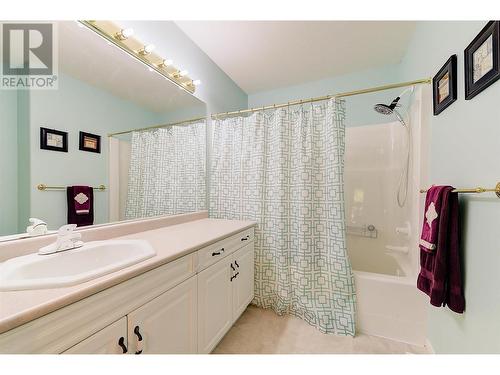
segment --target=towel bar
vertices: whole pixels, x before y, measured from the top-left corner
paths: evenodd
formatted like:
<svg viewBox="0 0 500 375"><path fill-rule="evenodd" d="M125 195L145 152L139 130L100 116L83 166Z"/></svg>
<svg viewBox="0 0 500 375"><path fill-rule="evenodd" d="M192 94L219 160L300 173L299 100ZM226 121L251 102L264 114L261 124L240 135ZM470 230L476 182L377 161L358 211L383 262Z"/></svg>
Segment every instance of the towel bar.
<svg viewBox="0 0 500 375"><path fill-rule="evenodd" d="M38 184L37 187L38 190L43 191L51 190L56 191L66 190L66 187L62 186L48 186L44 184ZM100 191L104 191L106 190L106 186L102 184L97 187L93 187L94 190Z"/></svg>
<svg viewBox="0 0 500 375"><path fill-rule="evenodd" d="M495 192L495 193L499 199L500 197L500 182L498 182L494 188L474 187L476 188L461 188L452 190L452 192L461 193L480 193L491 192ZM428 189L422 189L421 188L420 193L426 193Z"/></svg>

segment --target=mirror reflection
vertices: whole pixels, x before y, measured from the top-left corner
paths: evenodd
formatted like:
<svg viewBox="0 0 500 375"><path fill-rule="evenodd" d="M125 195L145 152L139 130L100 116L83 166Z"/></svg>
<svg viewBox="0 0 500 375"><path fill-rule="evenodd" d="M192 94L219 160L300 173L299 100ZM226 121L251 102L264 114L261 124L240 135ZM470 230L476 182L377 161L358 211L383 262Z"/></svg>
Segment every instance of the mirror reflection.
<svg viewBox="0 0 500 375"><path fill-rule="evenodd" d="M81 27L75 22L54 22L58 31L58 66L57 89L36 89L0 90L0 107L1 124L0 171L0 241L50 232L69 222L85 226L132 219L197 211L206 208L205 172L206 108L203 102L150 69L137 59L127 54L92 31Z"/></svg>

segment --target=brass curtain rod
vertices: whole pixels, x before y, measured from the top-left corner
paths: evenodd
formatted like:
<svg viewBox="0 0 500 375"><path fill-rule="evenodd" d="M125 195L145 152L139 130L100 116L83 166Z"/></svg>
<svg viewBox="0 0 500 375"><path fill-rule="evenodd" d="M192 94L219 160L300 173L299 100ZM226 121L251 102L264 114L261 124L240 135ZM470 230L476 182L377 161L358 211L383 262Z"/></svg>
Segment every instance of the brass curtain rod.
<svg viewBox="0 0 500 375"><path fill-rule="evenodd" d="M498 182L494 188L474 187L476 188L460 188L452 190L452 192L457 193L480 193L491 192L495 192L498 198L500 198L500 182ZM421 189L419 193L425 193L429 190L425 189Z"/></svg>
<svg viewBox="0 0 500 375"><path fill-rule="evenodd" d="M143 131L161 128L165 127L170 126L180 125L203 120L206 120L207 116L202 117L194 118L178 122L172 123L163 124L155 125L147 127L133 129L125 131L110 133L106 136L110 137L129 133L136 131Z"/></svg>
<svg viewBox="0 0 500 375"><path fill-rule="evenodd" d="M37 189L41 191L46 191L50 190L55 191L59 191L66 190L66 187L64 186L48 186L44 184L39 184L38 186L37 184ZM94 190L100 191L104 191L106 190L106 186L102 184L97 187L93 187Z"/></svg>
<svg viewBox="0 0 500 375"><path fill-rule="evenodd" d="M286 103L269 105L260 107L235 111L223 112L210 115L213 119L221 116L235 115L239 114L250 113L270 109L282 108L290 106L310 103L327 100L334 98L338 98L351 96L375 92L420 84L428 84L432 82L432 78L426 78L407 82L398 83L375 87L340 93L307 99L291 101Z"/></svg>
<svg viewBox="0 0 500 375"><path fill-rule="evenodd" d="M357 95L392 89L402 87L410 86L418 84L427 84L432 82L432 78L427 78L406 82L386 85L352 91L339 93L338 94L330 95L307 99L291 101L286 103L270 105L261 107L234 111L217 113L211 115L212 118L216 118L220 116L224 116L248 113L264 110L271 109L281 108L289 106L310 103L327 100L334 98L344 97ZM204 120L207 117L200 117L174 123L156 125L142 128L133 129L121 132L109 133L108 137L130 133L136 131L143 131L171 126L179 125L192 122Z"/></svg>

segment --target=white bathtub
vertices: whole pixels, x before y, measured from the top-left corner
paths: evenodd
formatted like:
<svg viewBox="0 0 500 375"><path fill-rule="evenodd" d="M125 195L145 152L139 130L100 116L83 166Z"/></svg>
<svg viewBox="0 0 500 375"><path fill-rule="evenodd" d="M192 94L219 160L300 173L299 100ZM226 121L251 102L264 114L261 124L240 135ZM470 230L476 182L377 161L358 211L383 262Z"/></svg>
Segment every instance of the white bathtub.
<svg viewBox="0 0 500 375"><path fill-rule="evenodd" d="M364 272L354 270L357 295L357 331L368 334L391 339L411 344L422 346L426 345L427 309L427 297L416 288L416 281L414 277L402 277Z"/></svg>

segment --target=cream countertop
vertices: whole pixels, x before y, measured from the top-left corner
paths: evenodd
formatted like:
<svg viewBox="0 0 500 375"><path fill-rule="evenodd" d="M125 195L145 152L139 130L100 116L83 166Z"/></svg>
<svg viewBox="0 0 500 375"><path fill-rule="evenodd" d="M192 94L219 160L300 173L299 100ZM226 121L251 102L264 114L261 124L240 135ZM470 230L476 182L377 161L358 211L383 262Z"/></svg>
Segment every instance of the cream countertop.
<svg viewBox="0 0 500 375"><path fill-rule="evenodd" d="M157 253L154 257L126 268L86 282L69 287L20 291L0 292L0 333L2 333L108 288L198 250L219 240L254 226L254 222L246 221L215 219L206 218L185 223L113 238L114 239L143 239L148 241Z"/></svg>

